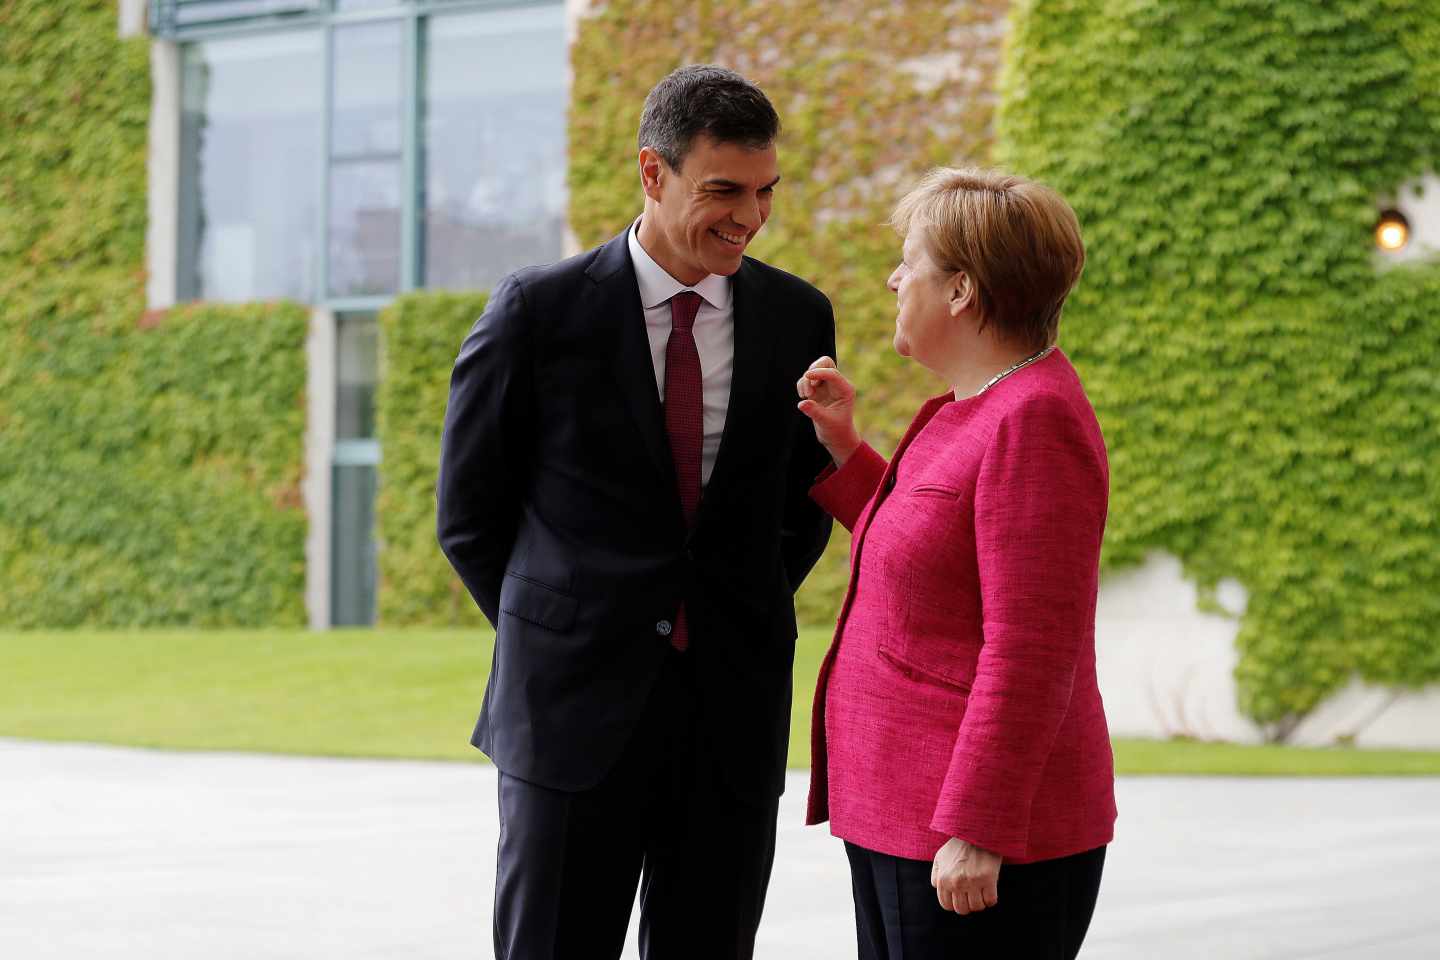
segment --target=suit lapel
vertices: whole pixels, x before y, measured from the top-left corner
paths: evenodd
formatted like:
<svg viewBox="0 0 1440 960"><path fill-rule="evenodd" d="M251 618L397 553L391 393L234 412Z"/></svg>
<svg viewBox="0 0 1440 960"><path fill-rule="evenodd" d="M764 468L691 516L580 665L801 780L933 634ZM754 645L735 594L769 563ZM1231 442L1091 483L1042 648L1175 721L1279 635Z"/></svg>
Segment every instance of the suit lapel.
<svg viewBox="0 0 1440 960"><path fill-rule="evenodd" d="M761 407L770 366L773 338L765 313L764 280L751 260L745 258L732 281L732 296L734 335L734 357L726 419L716 462L702 500L697 526L704 521L708 505L732 478L741 460L746 431L751 429L756 417L763 415Z"/></svg>
<svg viewBox="0 0 1440 960"><path fill-rule="evenodd" d="M616 347L612 361L618 386L643 439L652 467L658 471L662 485L674 495L676 518L684 523L664 423L663 408L655 386L654 369L637 282L625 232L603 245L586 272L597 287L593 313ZM774 344L764 311L764 280L752 262L746 258L732 280L734 355L727 414L716 462L702 500L696 527L705 520L708 505L730 480L741 460L745 430L760 412Z"/></svg>
<svg viewBox="0 0 1440 960"><path fill-rule="evenodd" d="M614 346L612 362L617 384L642 438L652 467L660 471L664 488L675 490L674 471L665 434L663 411L656 387L654 368L637 281L627 246L627 234L623 233L601 247L586 273L597 285L597 299L592 312Z"/></svg>

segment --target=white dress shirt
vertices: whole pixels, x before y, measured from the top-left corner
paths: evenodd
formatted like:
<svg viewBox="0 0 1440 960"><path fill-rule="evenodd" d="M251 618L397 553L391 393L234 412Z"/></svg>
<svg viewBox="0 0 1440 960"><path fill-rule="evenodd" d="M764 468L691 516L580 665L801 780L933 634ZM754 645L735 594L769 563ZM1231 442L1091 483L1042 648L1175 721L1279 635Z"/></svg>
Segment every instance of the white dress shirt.
<svg viewBox="0 0 1440 960"><path fill-rule="evenodd" d="M666 350L672 326L670 300L678 292L691 290L702 298L693 329L701 367L703 407L702 486L707 485L715 463L726 419L734 363L734 331L731 278L710 274L690 288L676 280L645 251L638 239L639 218L628 233L628 244L638 283L659 396L663 405L666 367Z"/></svg>

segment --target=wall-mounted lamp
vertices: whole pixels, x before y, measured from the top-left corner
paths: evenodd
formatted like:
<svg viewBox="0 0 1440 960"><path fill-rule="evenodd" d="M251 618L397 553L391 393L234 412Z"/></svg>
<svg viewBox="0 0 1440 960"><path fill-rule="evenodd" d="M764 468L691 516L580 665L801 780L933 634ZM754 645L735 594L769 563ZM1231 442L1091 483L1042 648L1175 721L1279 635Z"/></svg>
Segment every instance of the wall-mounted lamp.
<svg viewBox="0 0 1440 960"><path fill-rule="evenodd" d="M1405 216L1396 209L1387 209L1382 212L1375 228L1374 236L1377 247L1383 252L1392 253L1400 251L1408 244L1410 237L1410 226Z"/></svg>

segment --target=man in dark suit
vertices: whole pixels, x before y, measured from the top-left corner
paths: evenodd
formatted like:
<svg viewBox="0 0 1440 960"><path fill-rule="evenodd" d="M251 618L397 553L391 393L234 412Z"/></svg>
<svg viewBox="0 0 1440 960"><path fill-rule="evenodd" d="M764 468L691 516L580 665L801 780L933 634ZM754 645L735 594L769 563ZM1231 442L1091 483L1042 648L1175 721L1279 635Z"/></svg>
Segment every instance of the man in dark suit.
<svg viewBox="0 0 1440 960"><path fill-rule="evenodd" d="M596 249L554 265L524 269L502 280L465 341L453 371L437 492L439 543L497 633L493 667L473 742L499 767L500 836L494 931L497 957L512 960L618 957L639 882L641 955L653 960L751 957L773 858L777 804L784 782L796 631L793 594L824 548L830 521L807 497L812 480L829 459L794 403L794 384L815 357L834 354L834 324L828 299L806 282L743 255L767 219L777 181L778 116L761 90L735 73L714 67L686 67L664 78L646 98L638 136L643 213L625 232Z"/></svg>

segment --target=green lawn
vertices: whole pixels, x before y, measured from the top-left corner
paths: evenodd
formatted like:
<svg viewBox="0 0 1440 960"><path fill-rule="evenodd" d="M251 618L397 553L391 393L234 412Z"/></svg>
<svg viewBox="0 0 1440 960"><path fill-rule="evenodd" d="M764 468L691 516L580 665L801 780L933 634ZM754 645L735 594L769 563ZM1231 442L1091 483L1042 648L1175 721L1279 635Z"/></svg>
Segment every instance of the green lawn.
<svg viewBox="0 0 1440 960"><path fill-rule="evenodd" d="M481 756L467 744L488 672L492 637L480 631L357 630L320 633L277 631L0 632L0 736L112 743L171 748L476 761ZM1223 744L1121 740L1115 743L1118 772L1129 774L1361 775L1440 775L1440 752L1245 747ZM828 628L803 631L797 656L790 764L808 766L810 692L829 636Z"/></svg>

